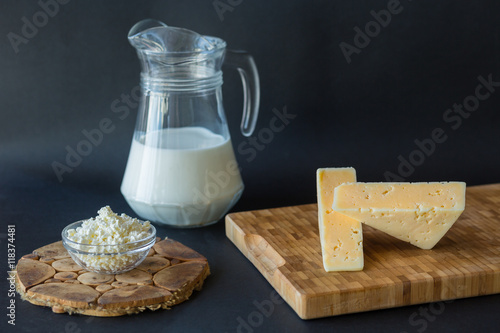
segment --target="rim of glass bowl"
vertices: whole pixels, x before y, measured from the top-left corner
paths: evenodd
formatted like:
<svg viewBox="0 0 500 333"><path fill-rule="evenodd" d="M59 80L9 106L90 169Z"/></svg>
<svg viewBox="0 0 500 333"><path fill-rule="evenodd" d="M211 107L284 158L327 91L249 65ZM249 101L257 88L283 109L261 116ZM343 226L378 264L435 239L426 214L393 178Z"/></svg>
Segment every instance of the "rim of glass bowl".
<svg viewBox="0 0 500 333"><path fill-rule="evenodd" d="M117 244L103 244L99 245L79 243L71 240L66 236L68 230L78 228L77 224L81 224L86 220L81 220L72 223L68 225L62 230L61 234L64 246L68 249L79 254L98 255L118 255L139 252L151 247L155 243L156 239L156 228L150 223L150 229L147 231L151 233L148 237L133 242ZM96 249L100 248L104 249L108 247L116 247L125 247L129 248L123 251L114 252L88 251L83 249ZM142 225L146 221L139 220ZM75 246L81 247L81 249L73 247Z"/></svg>

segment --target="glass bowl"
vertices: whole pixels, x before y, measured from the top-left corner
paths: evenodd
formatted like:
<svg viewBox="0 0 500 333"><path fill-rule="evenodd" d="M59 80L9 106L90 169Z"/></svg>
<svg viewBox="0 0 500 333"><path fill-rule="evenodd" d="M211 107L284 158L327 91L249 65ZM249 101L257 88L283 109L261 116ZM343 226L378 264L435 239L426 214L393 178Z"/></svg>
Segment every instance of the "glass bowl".
<svg viewBox="0 0 500 333"><path fill-rule="evenodd" d="M94 272L104 274L120 274L131 270L139 265L146 257L156 240L156 228L151 224L147 237L138 241L121 244L107 245L91 245L74 242L67 237L68 230L80 227L84 221L77 221L66 226L62 232L62 238L63 244L73 260L84 269ZM139 222L144 224L144 221Z"/></svg>

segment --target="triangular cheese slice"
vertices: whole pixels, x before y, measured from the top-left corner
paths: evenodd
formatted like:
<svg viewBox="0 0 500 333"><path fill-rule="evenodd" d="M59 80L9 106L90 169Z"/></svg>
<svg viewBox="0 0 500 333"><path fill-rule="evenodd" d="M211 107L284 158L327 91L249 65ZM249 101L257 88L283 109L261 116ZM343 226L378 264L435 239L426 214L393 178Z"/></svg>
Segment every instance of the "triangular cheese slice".
<svg viewBox="0 0 500 333"><path fill-rule="evenodd" d="M334 211L355 219L397 238L410 243L422 249L431 249L444 236L465 209L465 196L466 184L462 182L435 182L433 183L349 183L338 186L334 192L334 199L332 207Z"/></svg>

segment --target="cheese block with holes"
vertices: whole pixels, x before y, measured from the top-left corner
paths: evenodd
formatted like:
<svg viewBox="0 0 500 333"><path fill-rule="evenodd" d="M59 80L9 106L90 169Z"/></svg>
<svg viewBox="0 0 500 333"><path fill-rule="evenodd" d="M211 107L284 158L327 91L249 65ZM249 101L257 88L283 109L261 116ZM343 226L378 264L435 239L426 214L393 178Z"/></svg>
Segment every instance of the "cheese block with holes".
<svg viewBox="0 0 500 333"><path fill-rule="evenodd" d="M354 168L319 168L317 172L318 219L323 262L324 269L328 272L335 271L353 271L362 270L364 265L363 252L363 240L361 223L357 220L332 210L334 194L334 189L343 183L356 181L356 174Z"/></svg>
<svg viewBox="0 0 500 333"><path fill-rule="evenodd" d="M335 211L357 220L399 239L410 243L422 249L432 249L446 233L462 213L465 207L465 192L466 184L462 182L433 182L431 183L346 183L335 188L332 209Z"/></svg>

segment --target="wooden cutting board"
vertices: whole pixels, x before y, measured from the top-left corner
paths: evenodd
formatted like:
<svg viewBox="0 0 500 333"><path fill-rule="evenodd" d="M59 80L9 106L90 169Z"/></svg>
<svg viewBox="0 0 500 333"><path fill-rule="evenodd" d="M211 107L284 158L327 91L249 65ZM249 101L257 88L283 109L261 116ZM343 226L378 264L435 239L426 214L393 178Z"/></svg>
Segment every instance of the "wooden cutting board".
<svg viewBox="0 0 500 333"><path fill-rule="evenodd" d="M313 204L235 213L226 216L226 235L255 266L302 319L315 318L445 300L500 293L500 184L467 187L465 211L439 243L431 250L422 250L363 224L365 266L362 272L327 272L323 269L317 218L317 205Z"/></svg>

